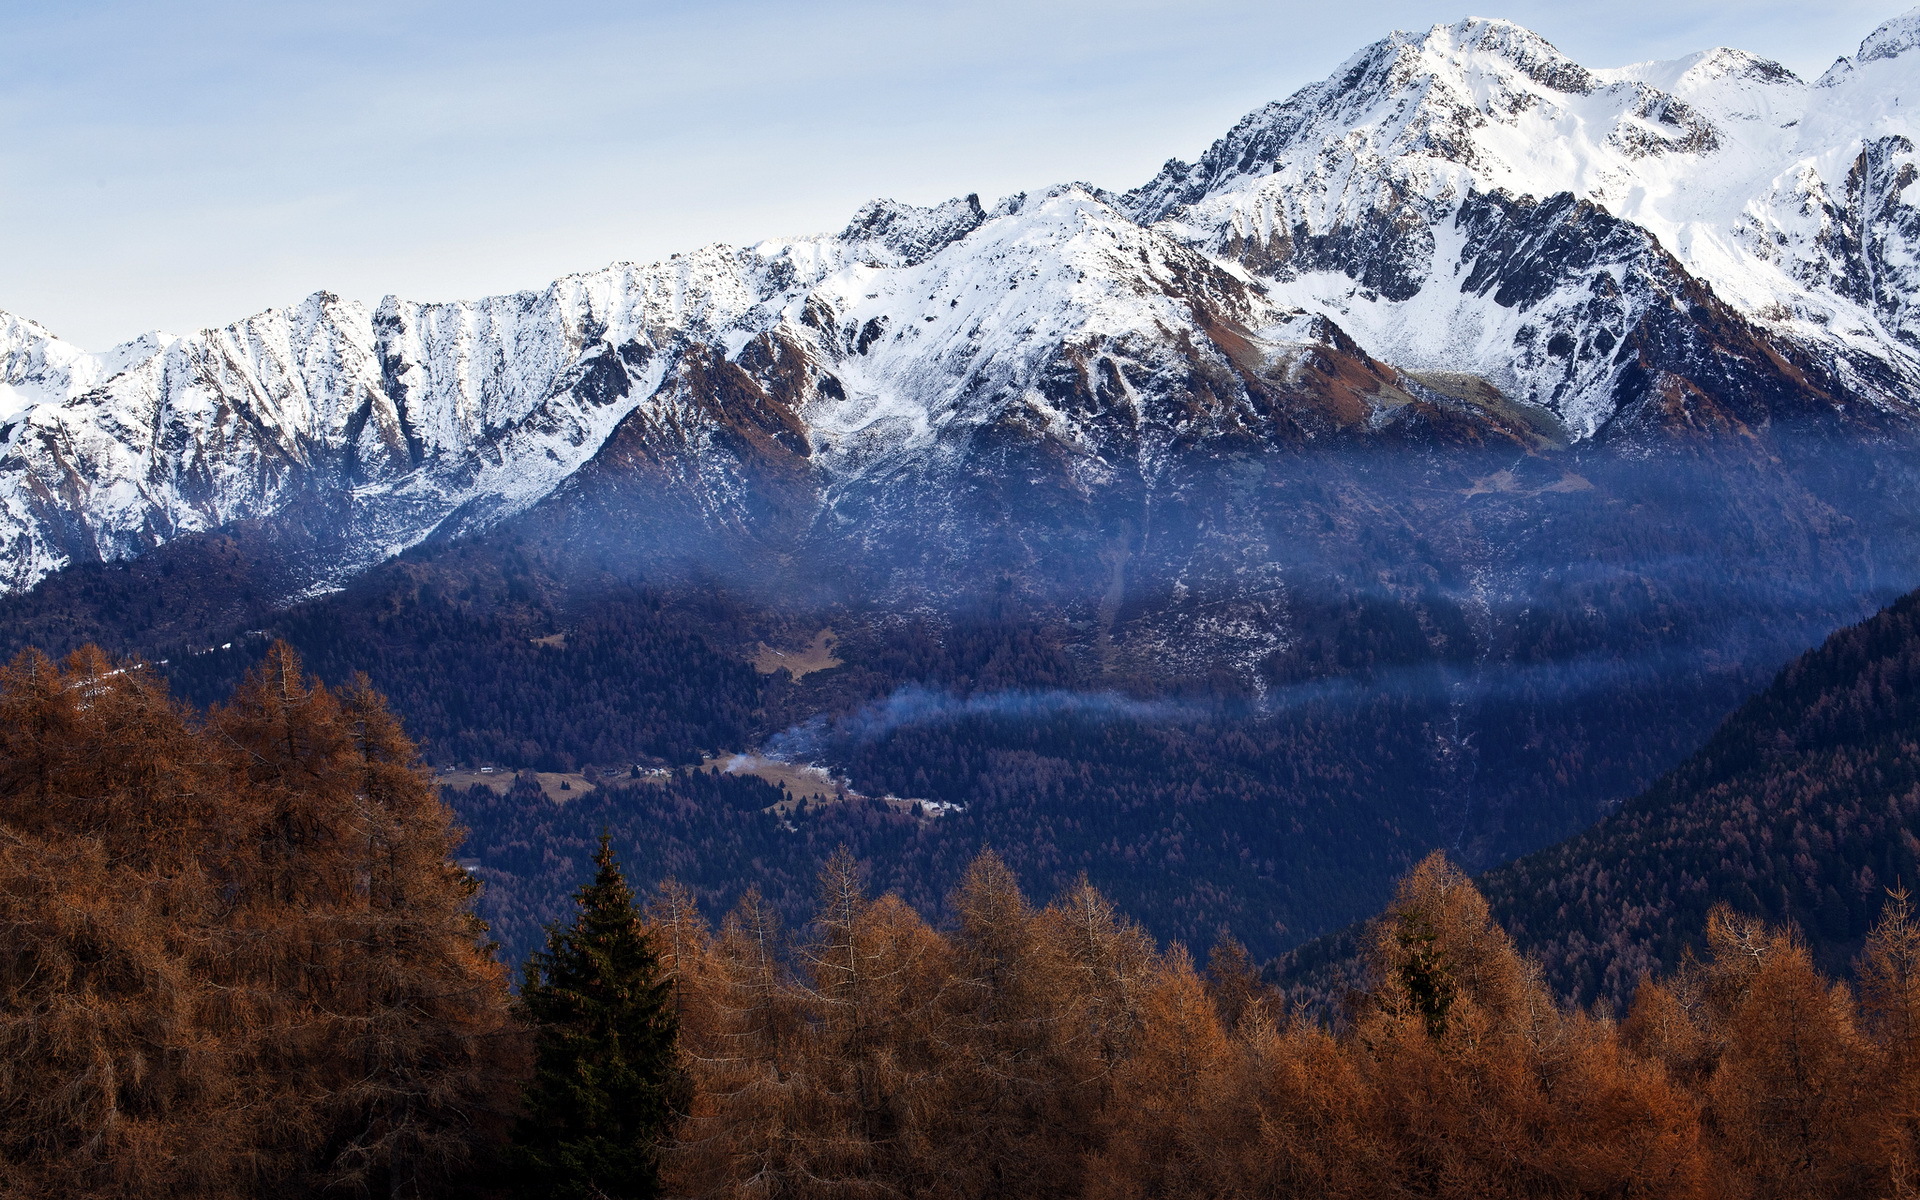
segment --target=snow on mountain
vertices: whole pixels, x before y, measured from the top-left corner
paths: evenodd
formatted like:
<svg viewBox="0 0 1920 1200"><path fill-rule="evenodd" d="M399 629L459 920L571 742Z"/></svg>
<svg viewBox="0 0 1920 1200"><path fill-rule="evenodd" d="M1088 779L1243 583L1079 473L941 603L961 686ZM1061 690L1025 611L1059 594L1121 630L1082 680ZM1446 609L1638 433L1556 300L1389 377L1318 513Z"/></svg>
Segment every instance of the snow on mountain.
<svg viewBox="0 0 1920 1200"><path fill-rule="evenodd" d="M805 414L828 470L844 474L890 454L943 446L950 453L960 449L951 437L1003 418L1009 409L1024 409L1064 444L1086 447L1091 437L1080 421L1096 414L1063 412L1042 393L1045 374L1064 347L1124 355L1142 378L1174 357L1166 331L1194 328L1196 302L1249 328L1272 325L1292 315L1265 302L1238 277L1167 237L1134 224L1085 188L1069 186L983 223L960 252L937 254L894 270L862 267L836 272L809 293L854 334L852 355L818 334L812 340L833 368L846 395L817 401ZM1160 423L1149 436L1171 437L1172 428ZM1138 401L1123 388L1122 409Z"/></svg>
<svg viewBox="0 0 1920 1200"><path fill-rule="evenodd" d="M34 402L5 427L0 476L9 583L20 588L70 562L126 558L179 535L282 512L322 491L346 496L355 551L336 566L337 579L434 533L481 527L542 498L581 467L629 416L672 427L675 452L697 457L713 415L687 377L692 350L714 347L729 360L769 333L833 374L802 398L808 438L825 472L895 471L936 447L952 463L954 434L1017 411L1073 441L1069 417L1051 409L1036 387L1063 344L1114 344L1171 371L1168 330L1198 339L1194 303L1238 326L1276 325L1301 315L1264 302L1242 273L1135 224L1083 187L1067 187L1030 201L1016 197L988 215L973 198L926 210L888 203L867 206L842 235L771 241L745 250L713 247L645 267L625 264L561 280L541 292L430 306L389 298L375 311L324 293L221 329L152 342L147 355L84 356L28 322L13 321L9 371Z"/></svg>
<svg viewBox="0 0 1920 1200"><path fill-rule="evenodd" d="M1123 471L1151 480L1179 451L1219 438L1308 439L1454 403L1394 369L1476 376L1574 439L1598 436L1654 395L1803 395L1812 404L1911 414L1920 387L1920 214L1911 113L1920 101L1920 9L1883 26L1815 83L1733 49L1610 70L1588 70L1520 26L1480 18L1376 42L1322 82L1248 116L1193 165L1177 162L1125 197L1080 184L984 206L973 196L928 208L876 200L837 234L722 247L570 276L536 292L433 305L388 298L374 309L324 293L213 331L147 337L93 356L25 319L0 314L0 591L23 588L71 563L127 558L182 535L263 518L338 522L344 550L313 584L323 587L427 537L480 528L542 500L602 453L679 458L671 477L715 513L745 494L750 442L793 458L829 511L842 497L940 488L987 445L1028 437L1055 447L1065 475L1090 487Z"/></svg>
<svg viewBox="0 0 1920 1200"><path fill-rule="evenodd" d="M0 377L0 423L37 404L60 401L157 353L174 339L162 333L150 333L116 347L102 355L92 355L60 339L35 322L0 312L0 361L5 371Z"/></svg>
<svg viewBox="0 0 1920 1200"><path fill-rule="evenodd" d="M1506 22L1472 19L1417 35L1397 33L1358 54L1329 79L1249 116L1195 164L1173 163L1126 200L1130 212L1275 279L1291 302L1337 314L1375 353L1406 366L1476 371L1518 396L1548 404L1582 434L1593 433L1611 412L1602 380L1569 381L1558 365L1514 361L1522 329L1553 324L1551 312L1496 311L1458 289L1473 270L1456 226L1472 195L1499 194L1541 202L1565 193L1632 223L1746 316L1822 352L1877 400L1900 405L1920 386L1920 331L1911 322L1917 221L1911 117L1920 103L1920 73L1888 56L1919 18L1911 13L1871 35L1857 59L1813 87L1777 64L1729 49L1608 71L1588 71L1527 30Z"/></svg>
<svg viewBox="0 0 1920 1200"><path fill-rule="evenodd" d="M458 510L475 522L538 500L587 459L631 406L626 379L610 394L593 367L616 338L643 379L656 336L668 342L709 334L739 316L765 289L739 276L740 252L715 248L645 267L623 265L558 281L544 290L465 303L419 304L389 299L376 311L322 292L289 310L270 310L230 326L179 338L149 337L99 357L82 354L32 323L9 317L3 325L8 395L27 400L0 429L0 582L20 588L69 563L129 557L180 535L276 514L318 492L346 499L355 552L337 566L341 576L417 542Z"/></svg>
<svg viewBox="0 0 1920 1200"><path fill-rule="evenodd" d="M1885 23L1863 40L1857 55L1856 65L1895 58L1905 52L1920 48L1920 8L1916 8Z"/></svg>

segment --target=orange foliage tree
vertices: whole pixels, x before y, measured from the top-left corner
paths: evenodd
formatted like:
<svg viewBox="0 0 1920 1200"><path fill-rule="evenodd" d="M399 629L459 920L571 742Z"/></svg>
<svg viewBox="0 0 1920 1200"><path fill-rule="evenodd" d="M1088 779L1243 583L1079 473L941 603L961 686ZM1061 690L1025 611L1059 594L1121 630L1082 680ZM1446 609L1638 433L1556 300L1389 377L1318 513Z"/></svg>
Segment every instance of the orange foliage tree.
<svg viewBox="0 0 1920 1200"><path fill-rule="evenodd" d="M1335 1026L1289 1008L1231 944L1216 949L1204 973L1178 944L1163 951L1084 882L1046 907L1032 907L991 852L976 860L952 900L955 926L936 932L896 898L864 896L856 862L842 854L824 872L818 918L791 944L752 894L712 935L682 888L664 887L649 912L674 971L694 1100L667 1167L674 1194L717 1197L994 1196L1025 1193L1126 1200L1304 1195L1331 1197L1731 1197L1912 1195L1920 1125L1920 935L1902 898L1892 903L1861 964L1862 1006L1847 989L1819 977L1792 934L1717 915L1705 958L1660 981L1647 981L1626 1020L1559 1004L1500 928L1474 886L1438 853L1417 865L1371 930L1369 980Z"/></svg>
<svg viewBox="0 0 1920 1200"><path fill-rule="evenodd" d="M506 983L467 904L474 885L448 857L458 837L412 747L378 696L360 680L338 697L303 675L291 650L277 644L234 698L205 719L170 700L152 672L85 649L58 666L29 651L0 672L0 1194L38 1197L97 1196L419 1195L454 1174L499 1128L516 1092L518 1036L508 1017Z"/></svg>

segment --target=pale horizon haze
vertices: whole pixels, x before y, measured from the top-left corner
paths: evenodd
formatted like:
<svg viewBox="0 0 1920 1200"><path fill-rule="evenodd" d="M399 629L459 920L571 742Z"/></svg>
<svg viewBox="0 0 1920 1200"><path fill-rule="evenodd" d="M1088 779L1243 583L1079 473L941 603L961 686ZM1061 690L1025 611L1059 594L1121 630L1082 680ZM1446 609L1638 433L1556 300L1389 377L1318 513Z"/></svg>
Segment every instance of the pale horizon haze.
<svg viewBox="0 0 1920 1200"><path fill-rule="evenodd" d="M1334 4L1043 0L954 4L752 2L518 5L479 0L462 3L28 3L0 10L0 37L10 49L0 99L0 309L33 319L80 346L98 351L152 328L189 333L328 290L372 304L388 293L436 301L540 287L560 275L720 243L839 229L864 201L883 196L923 205L975 191L985 199L1078 179L1121 191L1147 180L1170 156L1192 160L1246 112L1326 76L1350 55L1395 29L1421 29L1468 15L1458 0ZM1562 4L1473 2L1473 10L1528 25L1588 67L1612 67L1727 45L1775 59L1810 79L1911 2Z"/></svg>

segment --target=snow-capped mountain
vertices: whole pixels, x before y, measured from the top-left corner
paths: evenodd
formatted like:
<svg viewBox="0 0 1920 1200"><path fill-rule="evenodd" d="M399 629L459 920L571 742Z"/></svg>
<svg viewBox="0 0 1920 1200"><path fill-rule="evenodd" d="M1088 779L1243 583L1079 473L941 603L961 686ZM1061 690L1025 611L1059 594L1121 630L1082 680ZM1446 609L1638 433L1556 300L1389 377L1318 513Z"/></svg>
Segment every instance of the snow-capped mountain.
<svg viewBox="0 0 1920 1200"><path fill-rule="evenodd" d="M21 590L72 563L129 558L181 536L265 518L330 523L339 552L303 583L322 588L424 539L479 529L555 495L591 495L595 479L644 478L653 509L759 537L866 539L994 519L1014 489L1040 489L1054 506L1168 488L1188 463L1231 452L1401 439L1510 446L1628 441L1665 431L1749 429L1805 419L1885 435L1920 414L1920 207L1912 115L1920 100L1920 9L1885 25L1814 83L1733 49L1612 70L1587 70L1517 25L1476 19L1375 43L1323 82L1249 116L1192 166L1177 162L1124 196L1077 184L984 206L973 196L928 209L875 201L839 233L702 251L563 278L542 291L441 305L386 299L375 310L328 294L189 336L152 335L94 356L27 320L0 315L0 589Z"/></svg>
<svg viewBox="0 0 1920 1200"><path fill-rule="evenodd" d="M1825 359L1848 392L1873 403L1906 408L1920 384L1920 333L1914 305L1920 270L1920 206L1913 139L1920 96L1920 8L1881 27L1814 84L1769 61L1723 47L1676 61L1588 71L1530 31L1501 21L1470 20L1417 35L1397 34L1363 51L1327 80L1249 116L1193 166L1175 162L1125 200L1127 212L1274 280L1280 298L1335 317L1374 352L1401 366L1476 371L1515 395L1548 404L1580 435L1591 436L1614 414L1608 355L1651 298L1615 250L1584 264L1561 257L1526 264L1530 273L1554 276L1503 300L1488 266L1487 197L1505 202L1497 239L1536 240L1575 215L1553 199L1581 200L1627 226L1646 254L1667 254L1750 322Z"/></svg>

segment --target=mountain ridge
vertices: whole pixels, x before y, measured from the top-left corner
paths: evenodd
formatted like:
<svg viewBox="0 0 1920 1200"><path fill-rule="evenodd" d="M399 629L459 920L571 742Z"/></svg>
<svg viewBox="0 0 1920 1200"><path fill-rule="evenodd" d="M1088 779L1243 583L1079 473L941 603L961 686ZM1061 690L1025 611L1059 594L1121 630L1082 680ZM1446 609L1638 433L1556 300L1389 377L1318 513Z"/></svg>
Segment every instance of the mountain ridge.
<svg viewBox="0 0 1920 1200"><path fill-rule="evenodd" d="M1755 57L1721 49L1676 62L1592 72L1520 26L1478 18L1375 42L1324 81L1248 116L1192 167L1174 163L1125 196L1071 184L986 205L972 195L927 208L871 201L838 233L693 252L563 277L542 290L439 305L387 298L373 309L326 293L185 338L154 335L90 356L22 317L0 319L0 570L0 586L19 591L69 563L125 559L179 536L244 521L342 510L334 564L303 585L322 590L420 540L483 529L552 495L634 419L673 429L696 493L717 418L681 366L737 358L765 338L789 348L788 425L816 477L815 516L904 472L936 490L958 434L992 428L1049 444L1067 469L1098 473L1180 437L1131 401L1185 400L1198 373L1237 395L1278 358L1351 360L1350 385L1307 403L1346 428L1389 424L1418 391L1406 371L1478 376L1518 410L1580 442L1624 425L1688 423L1702 393L1718 409L1754 388L1693 380L1731 345L1812 419L1824 408L1877 428L1910 426L1920 391L1920 336L1905 298L1920 275L1920 210L1904 198L1916 170L1908 121L1884 101L1920 10L1884 24L1815 86ZM1673 180L1811 146L1726 228L1687 209ZM1047 375L1075 358L1118 380L1076 415L1045 399ZM722 461L696 509L746 488ZM1634 332L1652 324L1666 348L1634 359ZM1693 331L1704 301L1719 326L1745 325L1733 334ZM1726 428L1752 422L1736 407L1704 419ZM1459 398L1427 391L1422 403L1460 409Z"/></svg>

